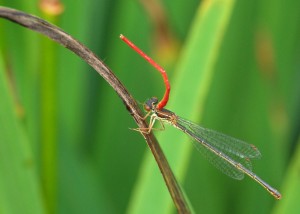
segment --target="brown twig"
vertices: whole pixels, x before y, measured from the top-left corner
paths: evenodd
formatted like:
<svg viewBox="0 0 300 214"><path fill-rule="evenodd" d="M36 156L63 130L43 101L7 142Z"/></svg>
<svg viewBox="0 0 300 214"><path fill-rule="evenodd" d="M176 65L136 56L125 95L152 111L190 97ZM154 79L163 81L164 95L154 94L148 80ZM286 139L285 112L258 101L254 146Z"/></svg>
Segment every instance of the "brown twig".
<svg viewBox="0 0 300 214"><path fill-rule="evenodd" d="M116 92L122 100L126 107L133 117L137 124L141 128L147 128L147 124L142 118L142 113L136 102L123 85L109 68L91 51L68 34L57 27L39 18L20 11L4 7L0 7L0 17L7 19L46 36L67 48L73 52L85 61L99 73L111 86ZM158 165L176 207L179 213L190 213L190 210L182 192L168 163L163 152L160 147L156 139L152 133L148 134L142 133Z"/></svg>

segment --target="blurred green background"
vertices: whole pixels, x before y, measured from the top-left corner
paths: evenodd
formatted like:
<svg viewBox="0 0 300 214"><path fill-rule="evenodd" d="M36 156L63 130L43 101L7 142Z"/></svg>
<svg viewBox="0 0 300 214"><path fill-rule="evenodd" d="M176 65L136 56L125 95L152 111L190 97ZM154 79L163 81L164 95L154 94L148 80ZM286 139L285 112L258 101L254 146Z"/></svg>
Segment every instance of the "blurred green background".
<svg viewBox="0 0 300 214"><path fill-rule="evenodd" d="M295 0L252 0L217 0L207 1L187 0L137 0L127 1L115 0L63 1L64 11L58 16L48 14L39 7L40 1L0 0L0 5L15 8L39 16L56 25L76 38L97 54L114 72L137 100L141 103L151 96L162 97L164 86L159 73L123 43L119 38L120 33L124 34L165 68L169 75L172 88L168 108L182 117L256 145L262 153L262 159L253 163L254 172L282 193L282 200L277 201L249 177L239 181L229 178L210 165L192 146L184 135L169 127L163 132L155 132L160 143L195 213L299 213L300 182L299 112L300 98L300 2ZM140 134L129 129L137 126L116 94L98 74L74 54L43 36L5 20L0 19L0 213L176 213L175 209L161 175L146 144Z"/></svg>

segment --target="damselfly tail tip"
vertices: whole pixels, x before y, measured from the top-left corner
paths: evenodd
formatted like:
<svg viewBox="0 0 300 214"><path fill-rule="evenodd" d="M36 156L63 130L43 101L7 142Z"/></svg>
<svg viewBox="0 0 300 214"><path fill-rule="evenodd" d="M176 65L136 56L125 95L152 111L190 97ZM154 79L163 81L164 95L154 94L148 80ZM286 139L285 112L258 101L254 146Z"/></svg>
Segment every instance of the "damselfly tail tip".
<svg viewBox="0 0 300 214"><path fill-rule="evenodd" d="M282 196L279 191L273 188L267 188L268 192L274 196L277 200L280 200Z"/></svg>
<svg viewBox="0 0 300 214"><path fill-rule="evenodd" d="M124 38L124 35L122 34L121 33L119 37L122 39Z"/></svg>
<svg viewBox="0 0 300 214"><path fill-rule="evenodd" d="M274 197L278 200L280 200L282 196L281 195L278 191L275 195L274 193Z"/></svg>

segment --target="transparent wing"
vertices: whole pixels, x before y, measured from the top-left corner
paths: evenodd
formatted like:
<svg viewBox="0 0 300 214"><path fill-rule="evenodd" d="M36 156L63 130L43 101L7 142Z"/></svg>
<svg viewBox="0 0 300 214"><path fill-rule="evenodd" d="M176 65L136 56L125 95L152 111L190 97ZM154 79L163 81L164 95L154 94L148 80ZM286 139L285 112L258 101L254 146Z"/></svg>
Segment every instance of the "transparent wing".
<svg viewBox="0 0 300 214"><path fill-rule="evenodd" d="M209 129L203 128L193 123L182 118L178 117L177 122L180 126L178 128L185 132L193 138L193 144L202 155L212 164L217 168L227 175L235 179L243 179L244 175L243 171L236 167L237 164L242 164L246 169L252 170L252 165L250 159L255 158L260 158L261 155L258 149L254 146L245 142L226 135Z"/></svg>

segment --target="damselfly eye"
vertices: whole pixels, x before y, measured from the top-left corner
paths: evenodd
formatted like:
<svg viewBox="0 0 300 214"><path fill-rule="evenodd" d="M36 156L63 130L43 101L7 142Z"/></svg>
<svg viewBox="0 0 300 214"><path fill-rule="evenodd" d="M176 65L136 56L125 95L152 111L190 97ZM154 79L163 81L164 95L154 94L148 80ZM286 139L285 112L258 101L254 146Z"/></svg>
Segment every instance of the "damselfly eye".
<svg viewBox="0 0 300 214"><path fill-rule="evenodd" d="M155 97L153 97L149 99L144 103L144 108L146 111L150 111L155 109L158 102L158 99Z"/></svg>
<svg viewBox="0 0 300 214"><path fill-rule="evenodd" d="M158 102L158 101L157 97L153 97L148 100L151 102L152 106L155 106Z"/></svg>
<svg viewBox="0 0 300 214"><path fill-rule="evenodd" d="M144 105L144 110L148 112L151 111L151 107L149 105L148 106L146 102Z"/></svg>

